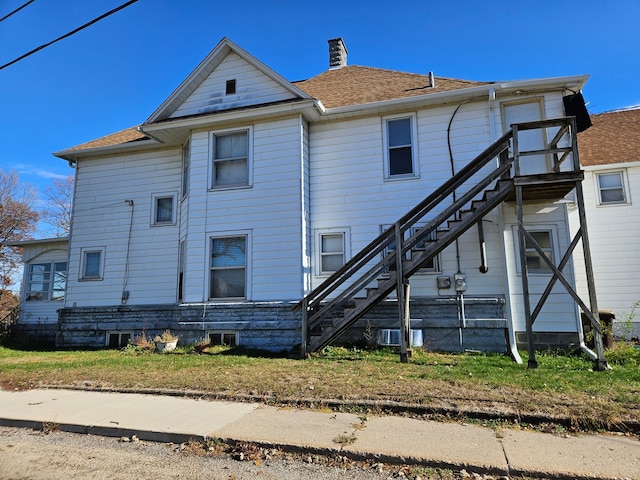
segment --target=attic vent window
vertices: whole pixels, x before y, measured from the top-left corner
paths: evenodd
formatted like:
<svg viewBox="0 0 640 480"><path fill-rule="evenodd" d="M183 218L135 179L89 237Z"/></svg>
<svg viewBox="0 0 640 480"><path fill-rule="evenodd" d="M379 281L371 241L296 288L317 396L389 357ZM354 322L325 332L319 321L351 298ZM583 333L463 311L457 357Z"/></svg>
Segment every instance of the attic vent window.
<svg viewBox="0 0 640 480"><path fill-rule="evenodd" d="M235 94L236 92L236 79L226 80L226 95Z"/></svg>

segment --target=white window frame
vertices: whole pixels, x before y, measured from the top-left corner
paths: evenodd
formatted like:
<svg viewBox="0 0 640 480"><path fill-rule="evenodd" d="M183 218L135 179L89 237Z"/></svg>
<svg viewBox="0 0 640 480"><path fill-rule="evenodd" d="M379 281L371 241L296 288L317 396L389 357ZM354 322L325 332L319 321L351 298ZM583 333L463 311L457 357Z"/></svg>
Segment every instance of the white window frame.
<svg viewBox="0 0 640 480"><path fill-rule="evenodd" d="M206 271L207 278L205 284L207 289L205 293L206 297L211 301L222 301L220 302L231 301L246 300L251 298L251 267L252 263L251 252L251 231L237 231L232 232L218 232L207 234L208 239ZM211 266L213 241L216 239L231 238L239 238L241 237L245 238L245 263L244 268L245 272L244 279L244 285L245 295L241 297L215 297L211 296L212 291L212 287L211 283L213 267ZM240 267L232 267L239 269Z"/></svg>
<svg viewBox="0 0 640 480"><path fill-rule="evenodd" d="M177 201L176 203L177 194L174 192L166 192L164 193L156 193L152 194L152 198L151 203L152 206L151 211L151 225L155 227L167 226L176 225L176 221ZM158 220L158 201L162 199L171 199L171 218L168 220Z"/></svg>
<svg viewBox="0 0 640 480"><path fill-rule="evenodd" d="M99 281L103 280L104 276L104 266L106 250L106 247L102 246L100 247L86 247L81 249L80 267L79 274L79 281ZM86 275L87 261L87 256L90 254L94 254L99 252L99 270L98 275Z"/></svg>
<svg viewBox="0 0 640 480"><path fill-rule="evenodd" d="M628 181L626 169L617 169L615 170L606 170L594 172L594 181L598 206L608 207L610 206L629 205L630 203ZM600 177L604 175L615 175L616 173L619 177L621 183L620 187L622 190L623 200L606 202L602 200L602 189L600 185Z"/></svg>
<svg viewBox="0 0 640 480"><path fill-rule="evenodd" d="M105 347L110 347L110 337L113 335L118 335L118 347L114 348L123 348L134 339L133 331L125 330L117 330L115 331L107 331L105 338ZM124 335L128 336L128 341L123 345L122 338L123 334Z"/></svg>
<svg viewBox="0 0 640 480"><path fill-rule="evenodd" d="M418 274L438 274L442 272L441 267L440 254L436 254L432 259L433 267L423 267L416 272ZM411 249L411 255L413 256L415 252L425 251L424 241L415 245ZM418 232L423 226L415 226L411 228L411 237ZM435 230L431 232L429 241L435 241L437 234Z"/></svg>
<svg viewBox="0 0 640 480"><path fill-rule="evenodd" d="M529 233L536 233L545 232L549 233L550 244L549 251L551 255L551 262L555 265L557 265L557 259L559 258L558 245L558 230L556 225L529 225L531 226L524 226ZM515 257L516 270L518 274L522 274L520 262L519 230L517 226L513 226L513 236L515 247L514 249ZM533 269L528 266L527 270L530 275L553 275L553 271L549 268L537 269ZM531 247L531 249L537 254L537 251Z"/></svg>
<svg viewBox="0 0 640 480"><path fill-rule="evenodd" d="M244 188L248 188L252 186L253 180L252 170L253 158L253 128L249 126L247 127L214 131L210 132L210 155L209 165L210 169L209 176L209 184L211 190L220 190ZM236 134L238 133L246 133L247 139L246 178L246 182L234 184L228 184L216 185L215 180L215 176L216 162L220 160L225 161L229 161L233 159L215 159L216 141L216 137Z"/></svg>
<svg viewBox="0 0 640 480"><path fill-rule="evenodd" d="M393 180L412 179L419 178L419 162L417 134L417 115L414 113L408 113L382 117L383 152L384 160L384 180ZM411 151L412 173L394 174L390 174L391 162L389 151L394 147L389 145L388 124L391 121L401 120L404 119L409 119L411 124Z"/></svg>
<svg viewBox="0 0 640 480"><path fill-rule="evenodd" d="M35 262L29 263L26 270L27 272L25 284L25 301L54 301L52 302L64 301L66 290L66 283L68 268L68 263L65 261ZM47 284L47 291L32 291L33 279L33 266L48 266L50 267L48 279L43 279L42 283ZM56 277L60 272L64 272L64 281L65 287L62 296L58 298L53 298L54 288L56 284ZM56 265L59 265L64 263L65 267L64 271L56 269ZM45 294L45 297L39 296L37 294Z"/></svg>
<svg viewBox="0 0 640 480"><path fill-rule="evenodd" d="M348 228L339 228L335 229L331 228L332 229L317 229L315 232L315 238L317 247L316 252L316 277L329 277L338 270L329 270L325 271L322 269L323 261L323 257L326 255L336 255L340 252L323 252L322 248L323 246L323 236L341 235L343 242L343 249L342 253L343 257L343 265L350 259L350 232Z"/></svg>
<svg viewBox="0 0 640 480"><path fill-rule="evenodd" d="M210 341L212 346L222 346L235 347L239 346L240 338L239 332L230 330L212 330L207 332L207 337ZM215 343L211 342L211 337L215 335L220 335L221 343ZM234 345L227 344L223 341L228 337L234 337Z"/></svg>

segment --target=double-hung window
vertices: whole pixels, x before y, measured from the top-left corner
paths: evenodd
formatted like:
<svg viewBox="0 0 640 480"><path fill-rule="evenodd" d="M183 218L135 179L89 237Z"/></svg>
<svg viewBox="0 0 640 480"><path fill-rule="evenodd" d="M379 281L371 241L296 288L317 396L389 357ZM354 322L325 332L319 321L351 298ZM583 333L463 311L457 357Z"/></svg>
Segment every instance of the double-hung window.
<svg viewBox="0 0 640 480"><path fill-rule="evenodd" d="M385 118L384 121L385 159L385 178L390 179L394 178L415 177L418 175L416 162L415 131L415 115L401 117Z"/></svg>
<svg viewBox="0 0 640 480"><path fill-rule="evenodd" d="M212 175L211 184L213 188L227 187L246 186L250 184L249 165L250 150L249 147L249 129L245 130L213 134L213 146Z"/></svg>
<svg viewBox="0 0 640 480"><path fill-rule="evenodd" d="M343 232L328 232L319 234L320 252L320 274L323 275L332 274L341 268L345 262L345 236Z"/></svg>
<svg viewBox="0 0 640 480"><path fill-rule="evenodd" d="M38 263L30 264L28 268L27 281L27 292L26 301L36 300L53 301L60 301L64 300L67 274L67 262L53 262L51 263Z"/></svg>
<svg viewBox="0 0 640 480"><path fill-rule="evenodd" d="M247 290L247 235L235 236L211 237L209 299L219 299L246 298Z"/></svg>
<svg viewBox="0 0 640 480"><path fill-rule="evenodd" d="M600 205L623 204L628 203L625 186L624 173L623 171L615 171L617 172L596 173Z"/></svg>

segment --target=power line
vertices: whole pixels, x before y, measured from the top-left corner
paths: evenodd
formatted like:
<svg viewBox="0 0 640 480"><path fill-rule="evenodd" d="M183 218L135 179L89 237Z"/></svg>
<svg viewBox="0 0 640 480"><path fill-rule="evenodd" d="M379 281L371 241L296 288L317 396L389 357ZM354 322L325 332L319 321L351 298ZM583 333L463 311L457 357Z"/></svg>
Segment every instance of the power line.
<svg viewBox="0 0 640 480"><path fill-rule="evenodd" d="M0 18L0 22L1 22L10 17L24 8L35 1L36 0L29 0L24 4L6 15L4 17Z"/></svg>
<svg viewBox="0 0 640 480"><path fill-rule="evenodd" d="M136 0L131 0L81 26L66 34L59 37L52 41L42 45L1 66L0 65L0 70L12 65L25 58L63 39L67 38L84 29L113 14L138 1Z"/></svg>

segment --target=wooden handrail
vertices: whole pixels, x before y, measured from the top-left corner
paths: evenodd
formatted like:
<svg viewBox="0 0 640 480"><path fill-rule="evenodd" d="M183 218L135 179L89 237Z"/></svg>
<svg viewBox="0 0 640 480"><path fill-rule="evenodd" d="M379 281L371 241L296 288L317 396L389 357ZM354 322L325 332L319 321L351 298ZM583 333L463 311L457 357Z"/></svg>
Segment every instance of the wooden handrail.
<svg viewBox="0 0 640 480"><path fill-rule="evenodd" d="M418 243L425 240L441 225L498 179L511 179L511 169L514 158L507 155L513 139L514 131L510 130L502 136L401 218L373 240L320 285L294 306L294 310L305 308L305 326L302 331L308 332L319 325L326 314L339 306L363 289L398 261L398 256L404 259L408 251ZM483 168L496 158L500 159L498 165L485 175L457 200L445 208L426 225L404 240L380 260L372 264L394 241L398 231L404 239L404 234L424 218ZM517 124L516 132L524 130L539 129L560 126L559 130L551 142L550 148L540 152L518 152L515 161L521 155L540 153L565 153L561 161L565 159L572 147L558 147L557 145L569 129L570 119L563 118ZM325 300L350 281L342 291L323 304Z"/></svg>

